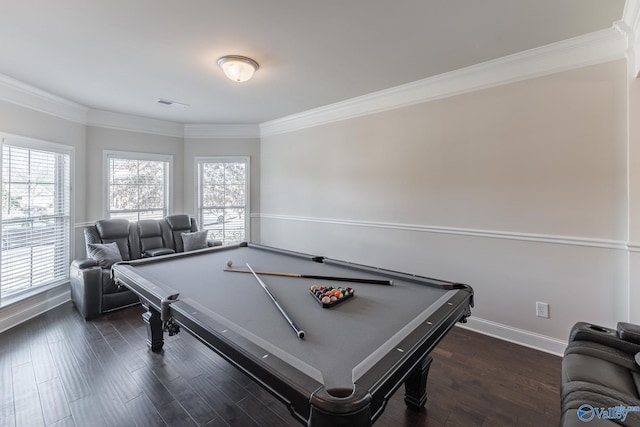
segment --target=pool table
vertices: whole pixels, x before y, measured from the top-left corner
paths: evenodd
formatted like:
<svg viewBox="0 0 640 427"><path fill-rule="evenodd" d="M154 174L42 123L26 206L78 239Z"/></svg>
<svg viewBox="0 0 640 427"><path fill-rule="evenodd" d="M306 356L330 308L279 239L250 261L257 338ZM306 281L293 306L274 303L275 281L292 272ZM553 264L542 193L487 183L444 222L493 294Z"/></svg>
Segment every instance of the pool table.
<svg viewBox="0 0 640 427"><path fill-rule="evenodd" d="M406 404L414 410L424 406L427 398L426 381L431 360L430 351L458 321L465 322L473 305L473 289L468 285L433 279L247 243L114 264L112 273L116 282L134 291L148 311L142 315L147 324L148 344L152 351L161 351L163 344L163 331L176 334L182 327L245 373L287 405L294 418L311 426L369 426L380 416L389 398L404 382ZM263 288L253 275L228 271L227 260L236 269L248 269L247 264L257 272L280 272L365 280L387 280L392 284L348 282L257 274L269 291ZM312 284L354 289L353 296L335 305L325 308L310 291ZM300 339L268 293L305 334Z"/></svg>

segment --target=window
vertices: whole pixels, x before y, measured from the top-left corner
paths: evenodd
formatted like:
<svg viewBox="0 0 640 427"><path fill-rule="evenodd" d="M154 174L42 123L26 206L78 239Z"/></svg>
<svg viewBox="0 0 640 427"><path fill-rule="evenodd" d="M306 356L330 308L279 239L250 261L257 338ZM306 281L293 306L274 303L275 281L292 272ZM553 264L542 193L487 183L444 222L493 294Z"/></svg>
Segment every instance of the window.
<svg viewBox="0 0 640 427"><path fill-rule="evenodd" d="M136 221L142 219L159 219L169 215L169 192L170 172L172 168L172 156L118 152L105 152L107 179L107 218L122 218Z"/></svg>
<svg viewBox="0 0 640 427"><path fill-rule="evenodd" d="M68 281L71 246L70 228L71 220L71 163L72 149L58 145L14 137L2 137L2 194L0 272L0 295L3 297L47 285L61 284Z"/></svg>
<svg viewBox="0 0 640 427"><path fill-rule="evenodd" d="M249 157L241 158L197 158L198 190L198 220L202 228L209 231L209 238L220 240L225 244L248 240L249 232Z"/></svg>

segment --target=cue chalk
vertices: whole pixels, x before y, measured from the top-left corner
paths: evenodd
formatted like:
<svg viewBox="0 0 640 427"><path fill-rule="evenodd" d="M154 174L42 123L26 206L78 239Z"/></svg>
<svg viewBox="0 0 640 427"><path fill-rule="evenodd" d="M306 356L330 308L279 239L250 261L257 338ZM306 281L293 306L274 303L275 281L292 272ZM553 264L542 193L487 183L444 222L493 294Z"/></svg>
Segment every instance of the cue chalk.
<svg viewBox="0 0 640 427"><path fill-rule="evenodd" d="M305 335L304 331L300 329L280 305L274 295L270 291L264 283L258 276L251 267L248 263L246 263L247 267L264 290L268 294L272 301L289 324L295 331L297 336L302 339Z"/></svg>

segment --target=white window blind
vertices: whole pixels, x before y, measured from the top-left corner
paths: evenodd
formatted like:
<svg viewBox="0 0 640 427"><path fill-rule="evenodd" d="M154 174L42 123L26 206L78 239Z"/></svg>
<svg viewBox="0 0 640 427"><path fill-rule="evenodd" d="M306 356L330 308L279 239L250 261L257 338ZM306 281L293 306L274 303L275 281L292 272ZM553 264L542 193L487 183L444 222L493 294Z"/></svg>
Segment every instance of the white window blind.
<svg viewBox="0 0 640 427"><path fill-rule="evenodd" d="M161 219L169 214L169 178L171 167L171 156L159 156L129 153L107 153L106 162L108 189L108 218L122 218L136 221L142 219Z"/></svg>
<svg viewBox="0 0 640 427"><path fill-rule="evenodd" d="M0 294L5 296L35 287L67 282L70 256L71 188L71 150L55 146L50 147L35 141L31 144L28 140L4 138L2 142L2 189Z"/></svg>
<svg viewBox="0 0 640 427"><path fill-rule="evenodd" d="M219 240L226 244L248 240L249 218L249 157L243 158L197 158L198 182L198 218L201 228L209 231L208 238Z"/></svg>

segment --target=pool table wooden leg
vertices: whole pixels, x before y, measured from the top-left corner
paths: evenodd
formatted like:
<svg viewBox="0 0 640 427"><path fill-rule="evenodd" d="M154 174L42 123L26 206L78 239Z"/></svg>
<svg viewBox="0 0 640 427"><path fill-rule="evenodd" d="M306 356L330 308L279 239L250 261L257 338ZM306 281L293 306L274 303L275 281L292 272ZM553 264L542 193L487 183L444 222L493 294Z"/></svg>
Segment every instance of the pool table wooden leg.
<svg viewBox="0 0 640 427"><path fill-rule="evenodd" d="M160 352L163 346L163 332L161 314L150 305L144 307L147 308L147 312L143 313L142 317L147 326L147 343L150 349L154 352Z"/></svg>
<svg viewBox="0 0 640 427"><path fill-rule="evenodd" d="M428 354L416 367L412 373L408 377L405 381L405 402L408 407L415 410L420 410L425 405L427 398L427 378L432 359Z"/></svg>

